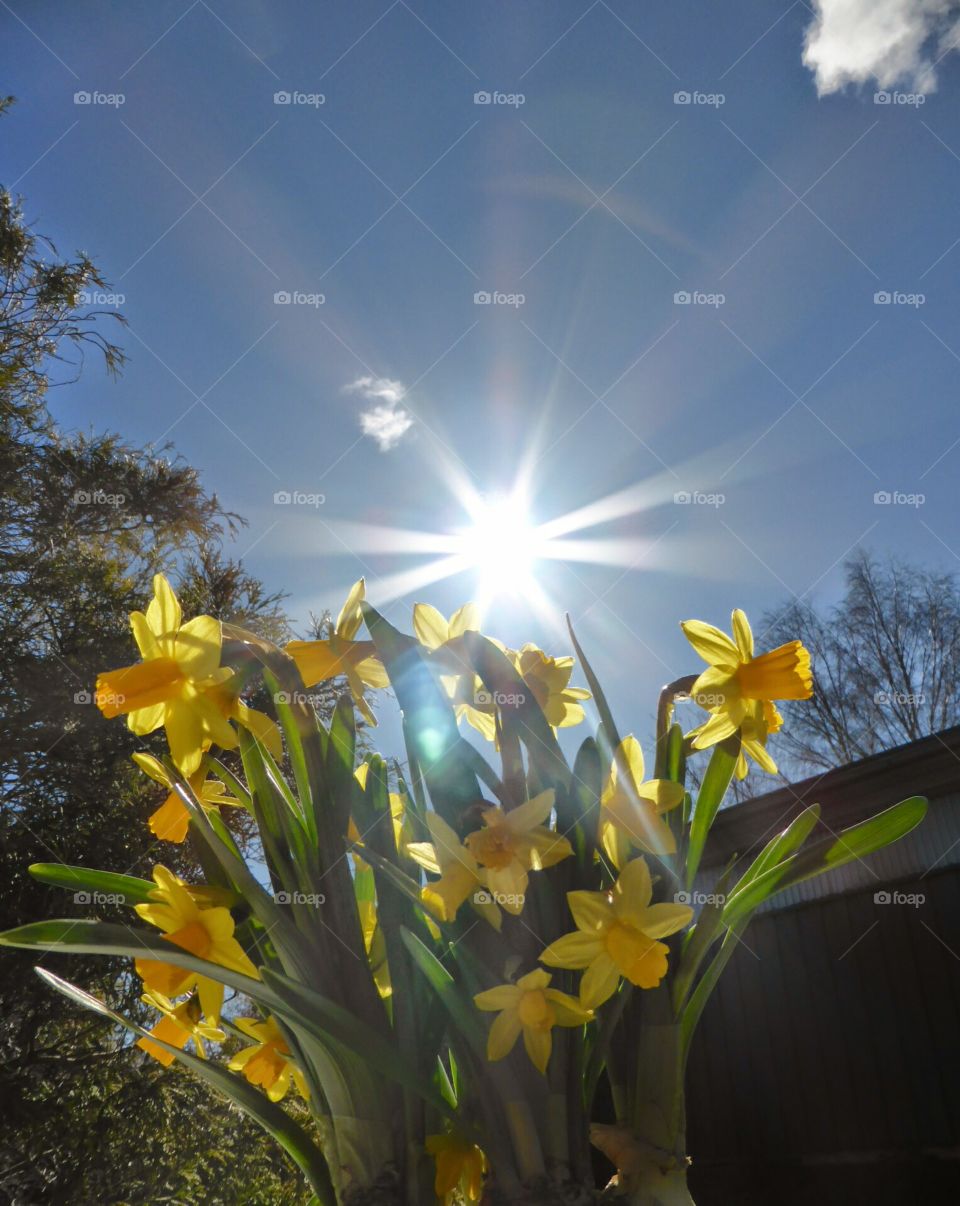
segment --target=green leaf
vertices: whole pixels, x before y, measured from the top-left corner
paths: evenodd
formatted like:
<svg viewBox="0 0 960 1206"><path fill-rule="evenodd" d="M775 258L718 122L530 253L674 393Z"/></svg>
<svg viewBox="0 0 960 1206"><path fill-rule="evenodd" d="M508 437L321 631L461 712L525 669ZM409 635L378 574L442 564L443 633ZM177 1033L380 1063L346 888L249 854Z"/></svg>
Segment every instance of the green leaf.
<svg viewBox="0 0 960 1206"><path fill-rule="evenodd" d="M605 696L598 679L586 657L576 637L570 617L566 615L567 624L576 655L579 660L599 714L601 728L606 748L601 751L608 761L612 761L615 752L621 744L621 739Z"/></svg>
<svg viewBox="0 0 960 1206"><path fill-rule="evenodd" d="M481 796L476 776L460 755L460 736L454 712L425 660L417 641L397 630L367 603L361 603L365 621L378 653L384 663L404 717L404 731L411 750L411 764L419 768L427 785L434 808L453 828L458 828L463 812Z"/></svg>
<svg viewBox="0 0 960 1206"><path fill-rule="evenodd" d="M603 769L600 750L596 742L591 736L582 742L575 759L571 786L577 810L578 818L573 837L581 872L589 874L593 871L593 861L599 824L600 802L603 779Z"/></svg>
<svg viewBox="0 0 960 1206"><path fill-rule="evenodd" d="M76 892L121 897L116 903L131 905L150 902L150 892L157 890L155 883L135 877L57 863L35 863L28 867L29 874L42 883ZM81 900L77 903L89 903Z"/></svg>
<svg viewBox="0 0 960 1206"><path fill-rule="evenodd" d="M268 969L263 969L264 982L284 1001L284 1011L292 1023L304 1025L308 1018L327 1035L368 1064L378 1073L413 1091L432 1106L451 1118L457 1117L433 1086L395 1045L359 1020L356 1015L303 984Z"/></svg>
<svg viewBox="0 0 960 1206"><path fill-rule="evenodd" d="M739 752L739 739L731 739L715 746L698 794L690 829L686 866L686 885L688 889L692 887L698 869L709 832L730 783L736 764Z"/></svg>
<svg viewBox="0 0 960 1206"><path fill-rule="evenodd" d="M415 964L444 1005L453 1022L475 1052L484 1057L486 1036L472 1001L467 1000L449 972L417 936L404 927L401 931L401 937Z"/></svg>
<svg viewBox="0 0 960 1206"><path fill-rule="evenodd" d="M731 927L747 917L768 898L787 887L865 857L899 839L918 825L926 813L927 800L915 795L878 814L843 831L839 835L826 838L770 867L730 896L724 909L724 924Z"/></svg>
<svg viewBox="0 0 960 1206"><path fill-rule="evenodd" d="M248 1114L276 1140L298 1165L323 1206L336 1206L336 1198L328 1167L322 1153L304 1129L281 1108L241 1076L234 1075L216 1062L199 1058L159 1039L108 1007L90 994L39 966L35 971L49 985L64 996L86 1008L103 1016L141 1038L148 1037L169 1052L195 1074L218 1090Z"/></svg>
<svg viewBox="0 0 960 1206"><path fill-rule="evenodd" d="M730 895L734 895L758 877L783 861L799 849L813 830L820 816L820 805L814 804L804 809L788 826L769 841L738 881Z"/></svg>
<svg viewBox="0 0 960 1206"><path fill-rule="evenodd" d="M358 857L377 869L392 885L420 909L424 910L420 892L420 885L392 863L367 845L353 845L352 850Z"/></svg>

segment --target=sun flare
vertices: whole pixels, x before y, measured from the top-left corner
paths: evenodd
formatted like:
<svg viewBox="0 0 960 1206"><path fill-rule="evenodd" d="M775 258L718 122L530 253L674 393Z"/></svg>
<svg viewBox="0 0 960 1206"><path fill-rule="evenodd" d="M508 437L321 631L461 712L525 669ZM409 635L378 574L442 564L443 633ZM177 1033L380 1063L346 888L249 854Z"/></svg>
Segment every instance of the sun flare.
<svg viewBox="0 0 960 1206"><path fill-rule="evenodd" d="M472 514L473 523L458 533L459 550L472 569L476 572L481 593L489 597L501 594L515 594L529 589L538 553L538 532L528 513L525 501L517 494L481 499Z"/></svg>

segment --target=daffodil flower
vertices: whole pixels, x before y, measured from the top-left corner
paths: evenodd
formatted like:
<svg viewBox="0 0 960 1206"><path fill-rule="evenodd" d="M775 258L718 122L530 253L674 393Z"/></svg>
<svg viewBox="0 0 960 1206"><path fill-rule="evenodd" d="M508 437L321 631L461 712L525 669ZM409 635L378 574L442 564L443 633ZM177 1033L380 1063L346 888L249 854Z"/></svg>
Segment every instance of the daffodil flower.
<svg viewBox="0 0 960 1206"><path fill-rule="evenodd" d="M630 843L658 854L672 854L676 852L676 840L669 827L662 819L662 814L680 805L684 797L684 786L669 780L645 780L645 767L642 749L634 736L629 735L620 743L601 793L601 840L616 867L622 867Z"/></svg>
<svg viewBox="0 0 960 1206"><path fill-rule="evenodd" d="M186 1000L178 1004L157 992L146 992L142 998L144 1003L160 1012L163 1016L149 1032L152 1038L161 1040L181 1050L193 1039L199 1058L206 1058L205 1041L220 1043L226 1039L225 1033L203 1019L202 1007L197 996L193 994ZM174 1061L175 1055L150 1038L145 1037L138 1040L136 1045L168 1068Z"/></svg>
<svg viewBox="0 0 960 1206"><path fill-rule="evenodd" d="M270 1016L264 1021L251 1018L237 1018L234 1023L242 1032L256 1041L256 1045L244 1048L229 1060L228 1067L234 1071L241 1071L248 1082L262 1087L271 1101L278 1102L286 1096L292 1082L304 1099L308 1099L309 1093L305 1078L295 1062L274 1018Z"/></svg>
<svg viewBox="0 0 960 1206"><path fill-rule="evenodd" d="M735 734L749 717L756 719L755 702L808 699L812 694L812 678L809 653L800 641L792 641L766 653L755 655L753 634L745 613L738 609L732 613L733 639L714 626L698 621L686 621L680 626L694 650L708 663L708 668L698 677L691 690L692 697L712 714L710 719L690 734L695 748L703 749Z"/></svg>
<svg viewBox="0 0 960 1206"><path fill-rule="evenodd" d="M152 875L158 887L151 893L152 902L135 905L136 913L144 920L162 930L167 940L193 955L256 979L260 974L234 936L234 923L229 909L221 906L203 907L183 882L166 867L156 866ZM171 999L197 988L203 1012L214 1025L218 1025L224 994L224 985L204 975L157 960L137 959L135 965L147 988Z"/></svg>
<svg viewBox="0 0 960 1206"><path fill-rule="evenodd" d="M157 838L175 843L183 843L188 831L190 816L189 810L173 787L173 781L164 766L154 756L143 753L134 753L133 759L143 772L156 782L167 788L169 793L165 801L148 819L149 828ZM219 780L207 777L203 768L188 779L188 785L205 808L212 809L224 806L241 806L241 801L226 794L226 786Z"/></svg>
<svg viewBox="0 0 960 1206"><path fill-rule="evenodd" d="M522 912L528 881L528 870L539 871L555 864L574 853L568 839L543 826L554 806L554 792L551 788L509 811L498 808L487 809L481 814L485 827L468 835L463 844L486 871L487 884L497 903L515 916Z"/></svg>
<svg viewBox="0 0 960 1206"><path fill-rule="evenodd" d="M590 692L581 688L572 688L568 685L575 662L572 656L552 658L534 644L528 642L518 651L511 651L511 658L519 674L532 693L548 722L554 729L576 725L583 721L585 713L580 701L590 698Z"/></svg>
<svg viewBox="0 0 960 1206"><path fill-rule="evenodd" d="M304 683L307 687L341 676L346 677L356 706L369 724L376 725L376 719L365 697L365 687L382 688L389 685L389 679L383 664L376 655L374 642L354 639L362 623L361 601L365 598L365 583L362 577L352 587L336 621L333 633L329 638L313 641L292 641L287 644L286 651L295 661Z"/></svg>
<svg viewBox="0 0 960 1206"><path fill-rule="evenodd" d="M622 976L639 988L655 988L667 972L668 946L657 940L676 932L691 922L694 912L687 906L675 903L651 904L652 882L645 859L639 858L627 863L610 892L571 891L566 894L577 929L551 943L539 958L548 966L570 969L586 969L580 984L580 1002L584 1008L595 1009L613 995Z"/></svg>
<svg viewBox="0 0 960 1206"><path fill-rule="evenodd" d="M479 1202L481 1198L483 1177L487 1167L486 1157L479 1147L456 1133L427 1135L424 1149L434 1158L436 1169L434 1189L439 1200L446 1206L457 1200L457 1190L461 1199L470 1202Z"/></svg>
<svg viewBox="0 0 960 1206"><path fill-rule="evenodd" d="M441 673L440 680L453 706L458 721L464 719L487 740L494 741L496 732L496 710L493 698L489 697L480 678L459 651L460 639L465 632L480 632L479 608L473 603L464 604L447 621L437 609L428 604L416 603L414 607L413 618L414 632L419 642L432 653L433 659L446 673ZM505 648L493 640L498 647Z"/></svg>
<svg viewBox="0 0 960 1206"><path fill-rule="evenodd" d="M95 702L107 719L127 713L129 730L142 736L164 726L175 765L188 777L197 771L204 752L213 742L227 749L236 745L236 734L210 695L210 691L232 677L232 669L220 666L221 648L221 625L211 616L198 616L183 625L180 605L166 578L158 573L154 578L154 596L145 613L135 612L130 615L132 631L144 661L137 664L98 675Z"/></svg>
<svg viewBox="0 0 960 1206"><path fill-rule="evenodd" d="M515 984L504 984L479 993L473 998L477 1007L486 1011L499 1011L488 1032L487 1057L492 1062L509 1055L522 1031L526 1053L540 1072L545 1075L552 1048L552 1028L556 1025L571 1027L580 1026L591 1020L592 1013L575 998L549 986L552 977L540 968L520 978Z"/></svg>
<svg viewBox="0 0 960 1206"><path fill-rule="evenodd" d="M433 843L410 843L407 848L408 855L427 871L440 876L438 880L427 883L421 890L421 898L426 908L442 922L453 922L461 905L469 900L472 907L499 931L503 921L498 905L489 891L485 873L470 850L462 843L453 829L436 812L429 812L426 819Z"/></svg>

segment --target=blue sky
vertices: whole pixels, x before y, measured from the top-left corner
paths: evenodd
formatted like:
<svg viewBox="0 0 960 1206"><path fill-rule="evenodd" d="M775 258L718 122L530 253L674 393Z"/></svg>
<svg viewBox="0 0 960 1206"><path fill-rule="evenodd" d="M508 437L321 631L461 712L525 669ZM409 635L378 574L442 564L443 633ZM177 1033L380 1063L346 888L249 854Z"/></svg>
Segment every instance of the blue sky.
<svg viewBox="0 0 960 1206"><path fill-rule="evenodd" d="M550 608L533 609L527 592L493 599L488 629L513 645L530 638L565 653L556 619L569 610L627 729L646 732L659 683L696 668L676 621L694 615L724 624L735 605L756 617L795 596L827 603L842 589L842 560L860 546L955 571L960 555L955 479L960 458L957 189L960 184L959 76L944 4L939 27L916 15L913 42L878 46L866 4L853 35L828 2L806 67L801 59L814 15L804 3L638 4L617 0L465 4L428 0L322 3L23 4L0 6L5 90L19 102L2 126L0 179L24 197L37 230L92 254L123 299L130 367L115 385L94 366L52 400L65 424L114 428L136 443L172 441L228 506L250 519L233 551L272 586L290 590L293 615L337 604L350 582L365 573L369 597L404 627L414 598L448 611L477 592L473 572L404 589L430 556L400 554L392 529L447 534L469 523L457 492L498 495L523 475L537 523L582 511L598 524L566 534L609 564L549 560L536 573ZM276 492L324 496L320 505L274 503Z"/></svg>

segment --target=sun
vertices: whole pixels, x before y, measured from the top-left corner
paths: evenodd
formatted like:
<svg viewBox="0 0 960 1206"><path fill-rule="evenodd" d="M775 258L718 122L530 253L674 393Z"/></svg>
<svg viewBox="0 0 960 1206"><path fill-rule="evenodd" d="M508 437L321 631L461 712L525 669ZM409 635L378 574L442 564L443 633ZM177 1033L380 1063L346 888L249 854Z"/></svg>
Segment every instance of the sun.
<svg viewBox="0 0 960 1206"><path fill-rule="evenodd" d="M537 530L529 515L525 499L520 494L481 498L472 510L472 524L458 533L459 552L476 573L481 594L488 597L505 594L519 594L530 588L540 543Z"/></svg>

